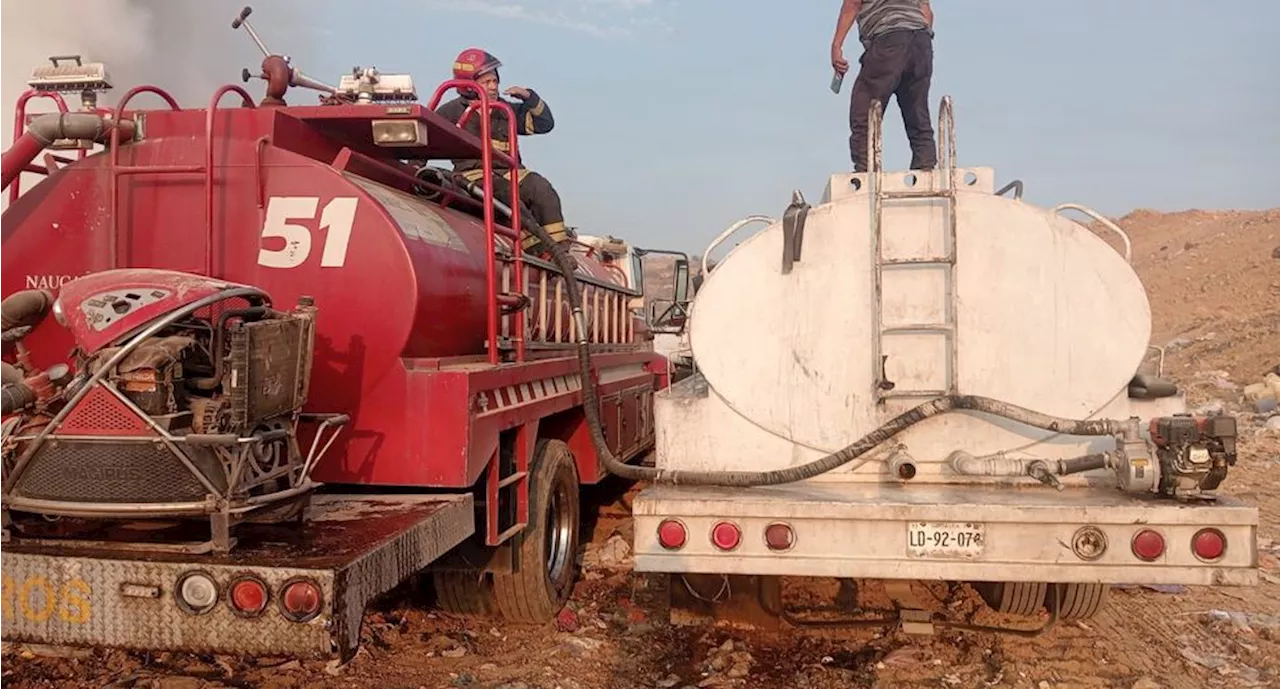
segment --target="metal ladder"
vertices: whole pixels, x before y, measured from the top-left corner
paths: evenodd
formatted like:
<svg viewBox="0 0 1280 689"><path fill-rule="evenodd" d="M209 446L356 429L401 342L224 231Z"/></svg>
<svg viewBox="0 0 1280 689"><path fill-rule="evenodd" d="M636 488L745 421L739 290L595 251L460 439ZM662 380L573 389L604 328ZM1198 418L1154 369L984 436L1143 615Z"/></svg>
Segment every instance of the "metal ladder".
<svg viewBox="0 0 1280 689"><path fill-rule="evenodd" d="M872 358L875 402L881 403L890 398L929 398L957 393L957 359L956 229L957 177L953 106L951 96L943 96L939 107L938 124L938 153L939 171L945 169L947 182L944 188L937 188L937 172L932 175L935 181L927 191L883 191L883 105L877 100L871 104L868 122L868 180L871 186L870 221L874 278L873 303L875 333L873 337ZM947 226L945 255L886 259L882 250L883 214L886 200L942 199L946 204L946 220ZM944 308L946 312L941 323L917 323L885 327L883 282L884 270L918 269L922 267L933 267L946 271L948 297ZM905 389L887 378L886 367L888 356L883 353L885 335L942 333L946 340L946 380L944 389Z"/></svg>

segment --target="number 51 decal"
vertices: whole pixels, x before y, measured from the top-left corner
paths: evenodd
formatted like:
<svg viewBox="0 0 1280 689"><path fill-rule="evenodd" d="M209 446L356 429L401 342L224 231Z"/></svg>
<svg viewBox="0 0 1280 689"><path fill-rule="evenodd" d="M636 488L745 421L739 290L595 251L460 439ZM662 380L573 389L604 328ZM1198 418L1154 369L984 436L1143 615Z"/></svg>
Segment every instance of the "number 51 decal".
<svg viewBox="0 0 1280 689"><path fill-rule="evenodd" d="M270 197L267 205L261 239L280 238L285 241L282 249L269 249L259 246L258 265L273 268L294 268L303 264L309 258L312 248L312 229L293 221L314 219L319 205L319 197ZM345 263L347 250L358 201L357 197L335 197L325 205L320 215L319 229L327 228L320 261L321 267L342 267Z"/></svg>

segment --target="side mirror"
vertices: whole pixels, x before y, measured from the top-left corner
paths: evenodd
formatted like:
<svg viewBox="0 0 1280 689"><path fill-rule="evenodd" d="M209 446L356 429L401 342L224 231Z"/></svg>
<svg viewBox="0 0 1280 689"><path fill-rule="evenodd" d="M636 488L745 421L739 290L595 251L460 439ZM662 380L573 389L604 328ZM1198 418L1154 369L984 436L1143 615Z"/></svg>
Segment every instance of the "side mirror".
<svg viewBox="0 0 1280 689"><path fill-rule="evenodd" d="M689 301L689 280L690 270L688 260L682 258L675 261L674 283L672 292L673 296L673 300L677 303L684 303Z"/></svg>

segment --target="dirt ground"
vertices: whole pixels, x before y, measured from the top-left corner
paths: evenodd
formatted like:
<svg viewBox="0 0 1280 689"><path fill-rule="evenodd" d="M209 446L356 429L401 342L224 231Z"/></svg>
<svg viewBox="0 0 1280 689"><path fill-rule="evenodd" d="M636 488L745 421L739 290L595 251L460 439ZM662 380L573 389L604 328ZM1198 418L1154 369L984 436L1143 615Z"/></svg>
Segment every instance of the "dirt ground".
<svg viewBox="0 0 1280 689"><path fill-rule="evenodd" d="M666 578L632 574L627 545L631 540L624 500L606 500L591 524L591 542L584 547L584 570L567 612L541 628L517 628L490 621L456 619L431 610L429 592L408 587L387 598L367 616L361 652L346 666L277 658L259 659L10 646L2 659L5 687L154 687L188 689L206 687L325 688L462 687L520 689L739 687L799 688L980 687L1171 689L1280 686L1280 422L1252 409L1241 390L1280 364L1280 208L1262 212L1135 212L1118 221L1132 236L1134 261L1149 290L1155 324L1152 342L1165 347L1165 372L1186 388L1194 406L1237 413L1242 422L1241 457L1226 484L1226 491L1261 506L1262 582L1251 588L1122 587L1113 591L1106 611L1086 623L1063 623L1037 639L950 631L927 639L867 630L761 632L715 627L673 627L666 621ZM987 623L1001 621L979 605L971 589L937 586L930 590L953 614ZM807 604L819 593L836 591L833 581L787 582L783 590L789 604Z"/></svg>

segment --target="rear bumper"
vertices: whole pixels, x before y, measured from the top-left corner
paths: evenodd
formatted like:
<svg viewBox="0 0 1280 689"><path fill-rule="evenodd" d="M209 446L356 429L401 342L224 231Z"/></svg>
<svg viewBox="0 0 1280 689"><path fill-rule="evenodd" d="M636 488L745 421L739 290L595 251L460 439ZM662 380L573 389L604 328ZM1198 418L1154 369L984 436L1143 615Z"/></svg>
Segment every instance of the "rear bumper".
<svg viewBox="0 0 1280 689"><path fill-rule="evenodd" d="M634 501L636 571L650 572L806 576L963 581L1020 581L1211 585L1256 585L1258 509L1226 498L1215 505L1193 506L1131 497L1110 490L1075 488L1062 491L971 486L825 483L744 489L657 486L646 489ZM981 525L983 545L979 551L948 555L911 553L908 524L923 522ZM1204 563L1191 552L1192 536L1205 527L1217 528L1226 537L1227 549L1219 561ZM1166 544L1164 554L1151 563L1138 559L1130 549L1133 536L1145 528L1160 532ZM1093 527L1105 536L1105 548L1097 558L1084 560L1072 545L1084 527ZM741 544L729 552L716 549L709 534L719 521L732 521L742 530ZM678 519L688 532L684 547L669 551L658 542L658 526L665 519ZM769 524L786 522L795 534L791 549L771 551L763 536Z"/></svg>
<svg viewBox="0 0 1280 689"><path fill-rule="evenodd" d="M357 649L364 606L466 539L474 530L473 500L469 494L457 496L411 497L315 496L310 517L303 526L265 527L229 555L136 554L6 543L3 562L3 640L57 644L124 647L136 649L311 657L350 656ZM295 577L306 577L318 585L323 595L320 614L305 623L292 622L282 614L278 596L283 584ZM203 614L191 614L178 605L175 589L179 577L196 569L212 577L220 587L218 604ZM270 593L265 611L256 618L239 617L227 603L230 580L246 573L261 579Z"/></svg>

